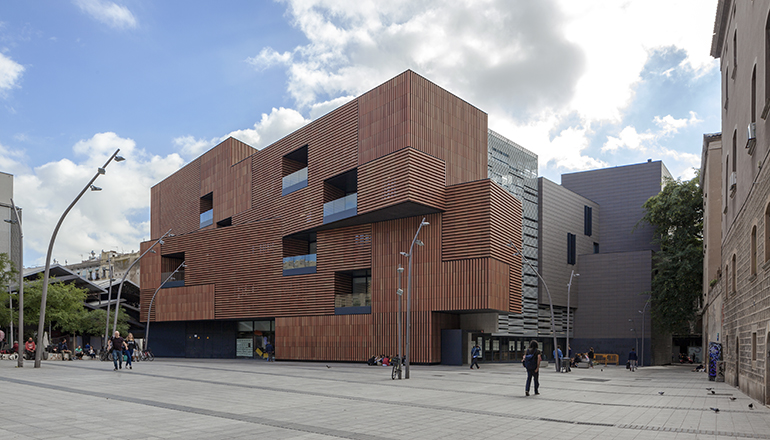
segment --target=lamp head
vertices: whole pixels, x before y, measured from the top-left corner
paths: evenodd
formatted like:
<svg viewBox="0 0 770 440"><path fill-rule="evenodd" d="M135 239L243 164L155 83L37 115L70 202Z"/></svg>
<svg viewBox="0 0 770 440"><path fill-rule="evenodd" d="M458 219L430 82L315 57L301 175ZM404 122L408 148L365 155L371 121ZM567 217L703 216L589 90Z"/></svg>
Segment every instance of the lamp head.
<svg viewBox="0 0 770 440"><path fill-rule="evenodd" d="M405 257L409 257L409 254L405 252L400 252L401 255Z"/></svg>
<svg viewBox="0 0 770 440"><path fill-rule="evenodd" d="M170 233L166 235L169 237L174 237L175 235L174 233Z"/></svg>
<svg viewBox="0 0 770 440"><path fill-rule="evenodd" d="M420 246L424 246L425 244L421 240L417 239L416 239L415 243L419 245Z"/></svg>
<svg viewBox="0 0 770 440"><path fill-rule="evenodd" d="M158 253L153 249L152 250L151 248L150 253Z"/></svg>
<svg viewBox="0 0 770 440"><path fill-rule="evenodd" d="M93 185L90 185L91 192L92 191L100 191L103 189L100 187L98 187L92 184Z"/></svg>
<svg viewBox="0 0 770 440"><path fill-rule="evenodd" d="M114 158L116 162L120 162L125 161L125 158L121 156L117 155L118 156L114 156L116 157Z"/></svg>
<svg viewBox="0 0 770 440"><path fill-rule="evenodd" d="M159 239L158 242L160 245L164 245L166 243L161 239Z"/></svg>
<svg viewBox="0 0 770 440"><path fill-rule="evenodd" d="M396 292L399 296L403 295L403 289L399 288L399 290L398 288Z"/></svg>
<svg viewBox="0 0 770 440"><path fill-rule="evenodd" d="M430 225L430 223L426 221L422 221L421 224L421 226L426 226Z"/></svg>
<svg viewBox="0 0 770 440"><path fill-rule="evenodd" d="M107 172L106 171L104 168L100 167L98 169L98 174L103 175Z"/></svg>
<svg viewBox="0 0 770 440"><path fill-rule="evenodd" d="M404 272L404 268L400 266L397 268L397 272L400 274Z"/></svg>
<svg viewBox="0 0 770 440"><path fill-rule="evenodd" d="M7 219L4 220L4 221L11 224L17 224L18 222L17 220Z"/></svg>

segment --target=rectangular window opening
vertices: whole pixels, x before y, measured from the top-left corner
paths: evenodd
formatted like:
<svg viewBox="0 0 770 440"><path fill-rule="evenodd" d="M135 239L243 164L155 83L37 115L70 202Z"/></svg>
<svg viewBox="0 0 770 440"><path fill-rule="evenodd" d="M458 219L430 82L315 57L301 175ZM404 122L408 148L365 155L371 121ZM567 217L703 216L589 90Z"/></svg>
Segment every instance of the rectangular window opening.
<svg viewBox="0 0 770 440"><path fill-rule="evenodd" d="M592 236L592 207L584 206L584 235L588 236Z"/></svg>
<svg viewBox="0 0 770 440"><path fill-rule="evenodd" d="M567 233L567 264L573 265L576 264L576 234Z"/></svg>

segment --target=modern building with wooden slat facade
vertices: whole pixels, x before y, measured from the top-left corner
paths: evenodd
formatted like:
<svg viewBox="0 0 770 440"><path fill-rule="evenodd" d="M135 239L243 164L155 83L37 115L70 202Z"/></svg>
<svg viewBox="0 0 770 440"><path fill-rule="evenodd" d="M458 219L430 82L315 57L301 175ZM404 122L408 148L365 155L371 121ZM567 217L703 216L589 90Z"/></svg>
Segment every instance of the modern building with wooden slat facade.
<svg viewBox="0 0 770 440"><path fill-rule="evenodd" d="M407 298L397 296L399 265L407 267L405 256L423 216L429 224L419 232L424 246L414 246L411 297L411 360L417 363L461 363L480 322L496 322L501 314L520 314L522 309L522 261L507 244L512 241L521 248L522 204L515 196L487 178L488 135L487 114L409 70L405 72L259 151L235 139L229 138L151 188L151 240L142 244L142 252L169 229L173 232L156 254L148 253L141 261L141 319L152 322L151 347L158 356L216 357L253 357L259 355L268 341L274 344L278 360L363 361L375 354L397 354L398 304ZM150 301L157 288L184 261L184 269L159 290L150 312ZM407 271L401 281L406 292Z"/></svg>

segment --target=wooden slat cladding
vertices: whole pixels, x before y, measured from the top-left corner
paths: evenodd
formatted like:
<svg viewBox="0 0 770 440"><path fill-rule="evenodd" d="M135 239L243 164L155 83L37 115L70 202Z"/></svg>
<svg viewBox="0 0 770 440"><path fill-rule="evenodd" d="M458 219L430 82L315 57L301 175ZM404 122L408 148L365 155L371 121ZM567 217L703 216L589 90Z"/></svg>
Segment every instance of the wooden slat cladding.
<svg viewBox="0 0 770 440"><path fill-rule="evenodd" d="M491 223L490 186L495 184L488 180L480 180L464 184L451 186L446 189L446 206L447 210L444 216L443 229L442 255L445 260L486 257L491 255L490 243Z"/></svg>
<svg viewBox="0 0 770 440"><path fill-rule="evenodd" d="M303 255L307 255L309 252L309 244L307 241L285 238L283 238L283 257L289 257Z"/></svg>
<svg viewBox="0 0 770 440"><path fill-rule="evenodd" d="M444 162L412 148L406 148L368 163L359 168L358 175L359 179L358 190L358 213L362 214L409 201L440 209L445 209L445 176L443 172L445 168Z"/></svg>
<svg viewBox="0 0 770 440"><path fill-rule="evenodd" d="M522 224L522 202L494 183L490 185L490 200L491 212L490 243L491 255L497 260L504 262L508 265L509 306L507 310L512 313L522 313L522 292L521 288L522 270L522 261L520 256L514 257L513 249L507 245L512 241L521 250Z"/></svg>
<svg viewBox="0 0 770 440"><path fill-rule="evenodd" d="M317 271L341 271L359 269L369 269L372 265L372 228L370 224L322 231L317 233Z"/></svg>
<svg viewBox="0 0 770 440"><path fill-rule="evenodd" d="M374 355L376 349L373 339L373 315L331 315L333 316L293 317L276 319L276 351L282 359L300 359L354 361L360 361L365 360Z"/></svg>
<svg viewBox="0 0 770 440"><path fill-rule="evenodd" d="M237 218L240 223L279 216L285 219L283 234L287 235L322 225L323 221L323 180L357 167L357 101L354 100L270 145L252 156L252 211ZM308 146L308 187L294 192L281 197L283 165L283 156L306 145Z"/></svg>
<svg viewBox="0 0 770 440"><path fill-rule="evenodd" d="M197 286L190 286L161 289L156 296L151 317L153 321L173 321L196 320L207 320L214 319L214 285L199 285Z"/></svg>
<svg viewBox="0 0 770 440"><path fill-rule="evenodd" d="M487 144L488 134L486 113L453 95L439 86L412 72L408 72L410 76L410 134L409 145L419 150L445 161L447 165L447 186L487 178Z"/></svg>
<svg viewBox="0 0 770 440"><path fill-rule="evenodd" d="M159 229L151 231L151 237L155 238L159 237L169 229L177 235L184 234L198 230L200 225L200 183L201 179L200 166L200 160L195 160L164 180L156 186L159 190L159 209L151 213L151 217L159 216L159 220L150 222L152 226L158 225Z"/></svg>
<svg viewBox="0 0 770 440"><path fill-rule="evenodd" d="M358 135L359 139L358 150L358 166L387 155L403 148L409 145L410 115L410 105L409 100L411 72L407 71L357 98L359 110Z"/></svg>

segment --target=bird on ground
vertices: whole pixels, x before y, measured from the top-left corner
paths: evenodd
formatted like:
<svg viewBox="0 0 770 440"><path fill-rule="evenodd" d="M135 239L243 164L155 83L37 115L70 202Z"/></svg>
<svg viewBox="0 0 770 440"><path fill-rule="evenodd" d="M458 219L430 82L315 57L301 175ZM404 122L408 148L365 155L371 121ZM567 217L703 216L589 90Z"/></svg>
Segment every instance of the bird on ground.
<svg viewBox="0 0 770 440"><path fill-rule="evenodd" d="M328 365L326 365L326 368L330 368L330 366Z"/></svg>
<svg viewBox="0 0 770 440"><path fill-rule="evenodd" d="M706 390L709 391L713 390L713 387L707 387Z"/></svg>
<svg viewBox="0 0 770 440"><path fill-rule="evenodd" d="M710 409L713 411L718 413L719 411L719 409L717 408L711 407Z"/></svg>
<svg viewBox="0 0 770 440"><path fill-rule="evenodd" d="M716 394L715 391L712 390L711 393L712 395Z"/></svg>
<svg viewBox="0 0 770 440"><path fill-rule="evenodd" d="M738 398L734 397L730 397L728 398L732 401L734 401Z"/></svg>
<svg viewBox="0 0 770 440"><path fill-rule="evenodd" d="M664 393L665 392L661 391L657 393L660 395L664 395Z"/></svg>
<svg viewBox="0 0 770 440"><path fill-rule="evenodd" d="M751 403L747 406L751 409L752 409L754 408L753 403Z"/></svg>

